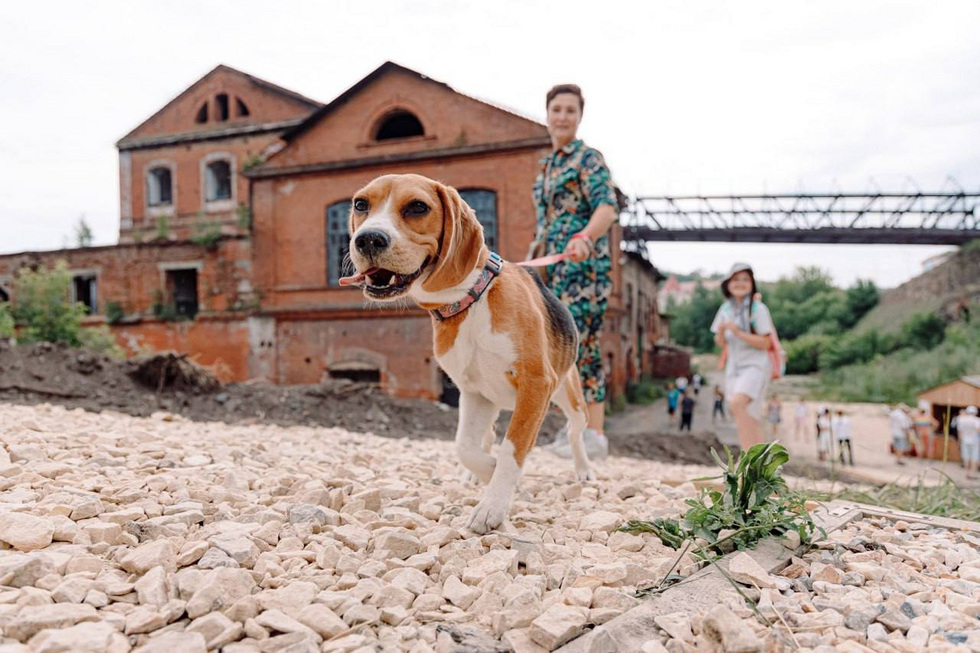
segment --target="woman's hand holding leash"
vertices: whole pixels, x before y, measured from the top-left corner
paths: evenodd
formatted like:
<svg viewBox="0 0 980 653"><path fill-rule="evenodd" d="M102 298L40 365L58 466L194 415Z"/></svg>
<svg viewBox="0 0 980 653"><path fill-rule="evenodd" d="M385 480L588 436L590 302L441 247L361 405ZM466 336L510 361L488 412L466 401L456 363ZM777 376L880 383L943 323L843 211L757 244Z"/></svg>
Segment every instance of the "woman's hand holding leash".
<svg viewBox="0 0 980 653"><path fill-rule="evenodd" d="M573 235L565 249L565 252L573 262L582 262L594 254L594 242L590 236L583 231Z"/></svg>

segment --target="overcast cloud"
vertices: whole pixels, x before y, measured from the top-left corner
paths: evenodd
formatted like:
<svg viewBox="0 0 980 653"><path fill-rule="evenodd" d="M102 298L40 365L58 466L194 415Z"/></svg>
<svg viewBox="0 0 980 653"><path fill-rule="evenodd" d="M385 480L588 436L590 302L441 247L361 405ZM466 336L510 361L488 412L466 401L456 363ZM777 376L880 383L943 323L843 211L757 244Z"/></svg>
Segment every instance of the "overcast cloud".
<svg viewBox="0 0 980 653"><path fill-rule="evenodd" d="M950 176L969 191L980 190L980 2L605 2L502 0L481 3L449 1L245 2L33 2L6 6L0 29L0 252L56 248L70 241L74 222L84 214L101 245L115 242L119 219L117 153L113 143L218 63L225 63L326 103L386 60L395 61L469 93L544 120L543 93L554 83L571 80L583 86L588 102L580 135L604 152L618 183L630 194L732 193L950 189ZM657 266L673 271L724 270L735 260L750 260L762 278L775 278L802 264L823 265L844 285L864 276L890 287L920 272L920 262L944 247L810 246L660 243L651 247Z"/></svg>

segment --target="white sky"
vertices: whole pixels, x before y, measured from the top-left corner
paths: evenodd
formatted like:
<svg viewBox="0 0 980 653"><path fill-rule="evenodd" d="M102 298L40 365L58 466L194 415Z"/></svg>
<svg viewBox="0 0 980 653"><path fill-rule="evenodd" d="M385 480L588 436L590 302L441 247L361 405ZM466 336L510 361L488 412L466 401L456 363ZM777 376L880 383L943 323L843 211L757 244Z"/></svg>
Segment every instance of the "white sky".
<svg viewBox="0 0 980 653"><path fill-rule="evenodd" d="M441 0L294 2L85 1L15 3L5 7L0 32L0 252L56 248L73 241L73 225L84 213L100 245L115 242L119 220L116 140L217 64L222 62L327 103L387 59L409 67L466 92L544 120L543 94L554 83L569 81L582 85L588 102L580 136L605 154L618 184L630 194L732 193L949 189L950 175L968 190L980 190L980 2L745 2L621 2L512 0L476 3ZM890 287L920 272L922 260L945 248L918 246L809 246L663 243L652 246L656 265L669 271L726 270L735 259L752 262L761 278L772 279L802 264L824 266L844 285L864 276Z"/></svg>

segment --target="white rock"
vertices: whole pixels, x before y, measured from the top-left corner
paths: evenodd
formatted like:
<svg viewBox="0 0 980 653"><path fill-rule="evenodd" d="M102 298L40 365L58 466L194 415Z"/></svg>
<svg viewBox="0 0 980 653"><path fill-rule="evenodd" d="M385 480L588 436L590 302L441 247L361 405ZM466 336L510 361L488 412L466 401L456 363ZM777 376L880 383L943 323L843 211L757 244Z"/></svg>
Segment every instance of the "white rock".
<svg viewBox="0 0 980 653"><path fill-rule="evenodd" d="M532 621L528 633L532 641L550 651L567 642L581 633L587 623L588 611L582 608L569 606L562 604L556 604L548 609Z"/></svg>
<svg viewBox="0 0 980 653"><path fill-rule="evenodd" d="M734 555L729 562L728 573L733 580L744 584L761 588L775 588L775 583L768 573L753 559L746 552L741 552Z"/></svg>
<svg viewBox="0 0 980 653"><path fill-rule="evenodd" d="M449 576L444 582L442 590L442 595L453 604L465 610L481 595L482 591L465 584L457 576Z"/></svg>
<svg viewBox="0 0 980 653"><path fill-rule="evenodd" d="M330 639L348 630L347 624L329 608L319 603L314 603L303 608L296 616L297 621L309 627L325 639Z"/></svg>
<svg viewBox="0 0 980 653"><path fill-rule="evenodd" d="M625 522L621 514L602 510L588 513L580 522L578 528L583 531L598 531L610 533L615 530Z"/></svg>
<svg viewBox="0 0 980 653"><path fill-rule="evenodd" d="M67 628L59 629L47 629L40 632L29 640L29 646L34 653L123 653L130 650L130 646L125 637L107 622L84 622ZM0 650L4 650L1 644Z"/></svg>
<svg viewBox="0 0 980 653"><path fill-rule="evenodd" d="M96 621L98 617L95 609L91 605L80 604L59 603L55 604L36 606L27 606L5 625L4 630L6 636L11 637L21 642L25 642L42 630L67 628L81 622Z"/></svg>
<svg viewBox="0 0 980 653"><path fill-rule="evenodd" d="M47 519L28 514L15 512L0 513L0 541L5 542L15 549L22 551L32 551L44 548L51 544L54 534L54 525Z"/></svg>
<svg viewBox="0 0 980 653"><path fill-rule="evenodd" d="M168 540L156 540L144 544L129 553L120 561L120 565L126 570L134 573L143 574L155 567L160 566L167 572L176 572L176 557Z"/></svg>

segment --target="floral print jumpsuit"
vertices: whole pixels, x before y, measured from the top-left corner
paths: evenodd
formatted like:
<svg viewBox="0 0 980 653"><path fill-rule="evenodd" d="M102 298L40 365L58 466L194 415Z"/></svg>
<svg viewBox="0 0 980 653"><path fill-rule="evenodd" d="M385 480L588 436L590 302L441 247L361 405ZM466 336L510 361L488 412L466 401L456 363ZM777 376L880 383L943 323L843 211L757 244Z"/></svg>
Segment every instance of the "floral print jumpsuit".
<svg viewBox="0 0 980 653"><path fill-rule="evenodd" d="M541 169L533 188L537 219L536 243L544 243L544 256L564 252L571 237L585 228L594 212L600 205L607 204L619 209L610 172L600 152L587 146L578 138L541 160ZM599 343L601 329L611 290L611 263L609 238L607 233L596 241L594 255L581 262L566 260L545 268L546 284L571 311L580 335L577 365L586 401L590 403L604 402L606 393L605 377Z"/></svg>

